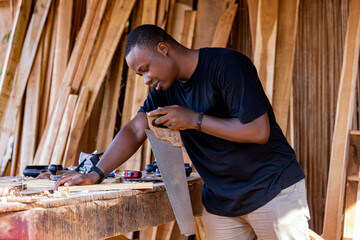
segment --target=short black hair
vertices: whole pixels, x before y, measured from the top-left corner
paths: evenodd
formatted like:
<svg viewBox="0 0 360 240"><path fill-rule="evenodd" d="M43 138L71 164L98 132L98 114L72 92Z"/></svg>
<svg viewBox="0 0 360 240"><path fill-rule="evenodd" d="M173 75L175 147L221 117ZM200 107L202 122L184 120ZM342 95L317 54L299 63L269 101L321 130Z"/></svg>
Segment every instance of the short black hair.
<svg viewBox="0 0 360 240"><path fill-rule="evenodd" d="M141 25L132 30L128 36L127 39L125 47L125 58L129 53L135 46L142 47L146 47L155 48L159 44L157 43L163 42L173 44L179 44L176 40L171 37L166 31L159 27L155 25L148 24L142 25Z"/></svg>

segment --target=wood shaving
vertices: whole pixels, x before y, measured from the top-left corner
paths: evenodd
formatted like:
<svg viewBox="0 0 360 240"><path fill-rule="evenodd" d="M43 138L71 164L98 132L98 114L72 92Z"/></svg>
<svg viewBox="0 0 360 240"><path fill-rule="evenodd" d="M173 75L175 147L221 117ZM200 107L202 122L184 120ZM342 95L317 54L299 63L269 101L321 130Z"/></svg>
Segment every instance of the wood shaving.
<svg viewBox="0 0 360 240"><path fill-rule="evenodd" d="M20 190L17 188L13 186L7 186L3 187L0 187L0 197L3 196L18 197L22 194L20 194Z"/></svg>
<svg viewBox="0 0 360 240"><path fill-rule="evenodd" d="M59 190L54 192L54 194L53 194L55 198L68 198L70 194L70 191L68 187L64 187L66 188L59 189Z"/></svg>

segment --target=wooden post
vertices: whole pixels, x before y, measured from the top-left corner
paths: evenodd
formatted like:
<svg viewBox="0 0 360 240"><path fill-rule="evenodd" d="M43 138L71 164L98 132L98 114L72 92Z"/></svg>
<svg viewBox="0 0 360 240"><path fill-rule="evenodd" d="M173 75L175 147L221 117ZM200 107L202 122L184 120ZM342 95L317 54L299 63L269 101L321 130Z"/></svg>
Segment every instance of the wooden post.
<svg viewBox="0 0 360 240"><path fill-rule="evenodd" d="M340 239L342 231L342 222L344 198L345 181L346 175L346 160L348 153L348 147L349 139L348 134L350 129L353 111L354 111L355 89L356 79L358 70L360 35L360 0L353 0L350 4L348 22L345 43L344 53L340 83L337 102L336 118L332 143L330 164L328 184L326 200L324 224L323 233L324 231L324 239L331 240Z"/></svg>
<svg viewBox="0 0 360 240"><path fill-rule="evenodd" d="M254 57L254 63L258 71L259 77L261 81L268 98L272 103L273 89L274 76L275 66L275 58L276 42L278 19L278 0L259 0L258 12L257 19L256 37Z"/></svg>

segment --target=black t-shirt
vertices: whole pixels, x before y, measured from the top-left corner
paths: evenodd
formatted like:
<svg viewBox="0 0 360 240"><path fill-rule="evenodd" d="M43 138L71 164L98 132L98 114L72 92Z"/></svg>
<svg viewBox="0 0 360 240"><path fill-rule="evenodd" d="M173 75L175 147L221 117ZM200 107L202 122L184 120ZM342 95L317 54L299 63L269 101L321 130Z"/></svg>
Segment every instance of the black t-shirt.
<svg viewBox="0 0 360 240"><path fill-rule="evenodd" d="M217 48L201 48L199 54L198 65L189 80L185 82L177 81L166 91L158 90L152 87L146 100L140 110L142 112L148 112L162 106L179 105L196 112L202 112L206 115L222 118L237 118L243 123L252 121L267 112L270 123L270 136L267 144L238 143L229 141L194 130L180 130L182 141L196 169L204 181L202 200L207 211L214 214L224 216L239 216L251 212L264 205L272 199L283 189L297 182L305 177L301 168L296 159L294 151L288 143L276 121L272 108L264 92L255 67L248 57L234 50Z"/></svg>

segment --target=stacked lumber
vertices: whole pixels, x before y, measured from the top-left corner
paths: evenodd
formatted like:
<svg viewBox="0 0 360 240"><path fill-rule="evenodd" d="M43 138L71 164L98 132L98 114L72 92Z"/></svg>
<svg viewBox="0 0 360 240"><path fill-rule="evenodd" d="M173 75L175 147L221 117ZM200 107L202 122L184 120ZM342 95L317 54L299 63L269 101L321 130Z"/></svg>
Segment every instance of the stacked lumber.
<svg viewBox="0 0 360 240"><path fill-rule="evenodd" d="M231 47L244 53L253 59L267 95L271 101L280 126L294 148L307 177L308 197L312 218L309 226L318 233L322 233L325 208L325 200L328 189L332 189L332 194L343 193L343 184L335 191L328 182L330 159L340 159L342 184L345 178L344 168L347 142L343 130L335 129L335 125L360 130L360 83L358 75L353 77L352 91L339 91L340 83L345 77L341 75L350 2L358 2L358 0L337 1L287 0L123 0L116 1L102 0L9 0L13 14L11 34L7 44L7 53L0 62L2 69L0 88L0 175L19 175L26 165L58 163L65 166L76 165L79 152L105 151L112 141L114 134L134 116L148 93L148 87L143 84L143 80L127 67L124 58L124 46L128 32L142 23L153 23L165 29L180 42L190 48L196 49L202 47ZM142 170L153 158L147 141L121 169ZM140 233L154 239L175 234L176 222ZM336 118L337 107L353 114L341 123ZM338 103L338 96L348 96L350 105ZM333 142L333 134L342 144L337 149ZM336 209L340 215L341 206L334 207L329 203L328 208ZM201 234L201 219L196 219ZM333 229L331 223L325 228ZM337 151L339 156L330 154ZM342 201L341 195L335 198ZM7 1L1 0L0 5Z"/></svg>

